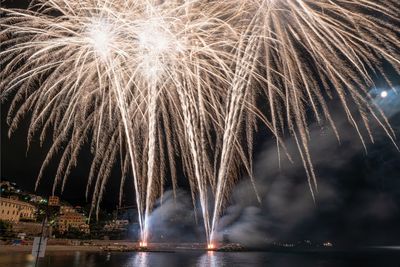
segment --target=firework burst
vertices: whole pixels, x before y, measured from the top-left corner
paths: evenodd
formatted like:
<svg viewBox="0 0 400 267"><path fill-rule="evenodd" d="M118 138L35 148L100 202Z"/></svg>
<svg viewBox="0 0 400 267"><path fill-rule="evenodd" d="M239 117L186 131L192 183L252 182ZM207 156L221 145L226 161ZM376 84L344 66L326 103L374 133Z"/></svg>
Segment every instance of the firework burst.
<svg viewBox="0 0 400 267"><path fill-rule="evenodd" d="M397 1L361 1L261 0L205 1L63 0L33 1L29 10L2 10L1 27L2 50L1 99L12 98L8 119L10 135L17 128L22 118L29 113L28 147L36 135L42 144L46 138L53 138L53 143L42 166L37 181L38 186L45 168L55 156L61 155L53 187L53 194L59 186L63 189L85 143L89 143L93 157L86 192L92 195L92 209L97 212L115 161L120 160L122 171L120 201L126 177L132 177L143 243L148 241L148 218L155 200L163 194L165 176L170 176L175 190L177 183L175 161L179 156L191 187L193 200L199 198L207 240L212 240L223 205L239 173L244 169L252 180L253 135L259 121L264 123L275 138L279 153L287 154L283 140L285 129L296 141L313 197L317 191L317 183L308 146L309 142L308 122L313 119L322 125L326 120L340 139L328 107L329 98L338 98L348 118L364 143L363 127L372 141L371 121L378 123L393 141L395 136L384 114L370 102L368 88L373 84L371 73L381 73L390 85L381 63L386 60L399 74L399 21ZM208 195L214 195L214 207L209 207ZM358 107L356 115L349 110L354 103Z"/></svg>

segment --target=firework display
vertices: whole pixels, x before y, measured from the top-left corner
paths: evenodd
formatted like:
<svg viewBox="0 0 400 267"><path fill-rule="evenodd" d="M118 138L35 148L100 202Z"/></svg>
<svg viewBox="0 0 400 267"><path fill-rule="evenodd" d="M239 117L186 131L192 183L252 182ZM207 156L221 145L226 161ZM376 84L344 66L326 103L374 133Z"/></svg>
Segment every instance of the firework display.
<svg viewBox="0 0 400 267"><path fill-rule="evenodd" d="M76 165L81 151L87 143L93 155L86 191L92 200L92 213L97 214L115 161L121 161L120 201L127 176L133 179L142 243L146 244L149 238L148 220L156 199L162 196L166 177L170 177L174 190L177 185L177 159L182 162L183 170L191 187L193 203L199 198L206 237L209 244L213 239L222 209L238 176L244 169L254 184L252 170L253 136L259 122L264 123L276 142L279 159L282 153L290 159L283 140L288 134L294 139L303 163L312 196L317 192L317 181L308 147L310 140L308 125L311 120L323 125L327 121L340 141L340 135L330 114L328 101L337 98L364 145L366 138L374 139L370 124L377 123L394 142L394 133L382 111L371 100L368 91L373 84L371 73L380 73L389 85L381 62L388 62L400 74L399 12L400 4L397 0L230 0L226 1L176 0L34 0L28 10L2 9L1 28L1 100L12 99L7 118L10 136L25 116L29 115L28 146L36 137L42 143L49 138L53 141L37 178L36 188L46 168L53 159L60 157L52 191L64 189L68 176Z"/></svg>

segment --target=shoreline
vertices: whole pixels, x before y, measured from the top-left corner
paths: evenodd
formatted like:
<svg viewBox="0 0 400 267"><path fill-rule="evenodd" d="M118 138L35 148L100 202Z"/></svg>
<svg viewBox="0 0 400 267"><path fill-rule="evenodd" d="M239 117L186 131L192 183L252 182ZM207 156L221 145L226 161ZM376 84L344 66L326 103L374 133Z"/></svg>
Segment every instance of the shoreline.
<svg viewBox="0 0 400 267"><path fill-rule="evenodd" d="M169 243L153 243L145 249L141 249L136 242L121 240L106 241L102 240L78 241L79 243L72 244L78 240L58 240L50 239L46 247L46 251L50 252L57 251L71 251L94 252L133 252L137 251L160 252L173 252L179 250L204 250L204 244L200 243L183 243L179 244ZM17 245L7 244L0 244L0 254L3 254L13 252L31 252L33 244L30 241L29 243ZM87 244L83 243L87 242Z"/></svg>
<svg viewBox="0 0 400 267"><path fill-rule="evenodd" d="M347 249L272 249L258 249L226 250L209 250L191 246L185 246L181 247L177 246L172 247L168 246L151 246L146 250L142 250L142 252L167 252L190 251L198 251L221 252L229 253L234 252L262 252L279 253L302 254L323 254L327 255L342 254L362 254L366 253L379 254L386 254L399 253L400 249L400 246L370 247ZM108 245L80 245L52 244L46 246L46 252L125 252L140 252L136 246L125 246L121 244ZM12 252L22 252L31 253L32 249L31 243L26 245L0 245L0 255Z"/></svg>

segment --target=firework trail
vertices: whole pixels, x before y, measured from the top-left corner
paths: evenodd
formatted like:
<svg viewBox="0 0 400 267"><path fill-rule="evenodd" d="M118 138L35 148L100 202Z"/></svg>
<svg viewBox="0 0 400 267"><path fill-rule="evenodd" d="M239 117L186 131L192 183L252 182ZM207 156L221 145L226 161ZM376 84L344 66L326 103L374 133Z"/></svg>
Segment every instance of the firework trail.
<svg viewBox="0 0 400 267"><path fill-rule="evenodd" d="M176 185L175 154L180 153L195 196L195 192L199 193L208 234L207 184L212 182L212 159L207 155L215 148L211 134L222 130L221 100L226 94L225 89L229 82L233 57L229 52L235 42L229 36L237 37L233 30L219 18L197 13L199 7L176 2L158 3L143 1L58 1L34 1L30 10L2 10L6 16L1 19L3 44L2 63L6 65L2 72L2 99L13 98L9 114L10 134L14 131L23 116L32 114L28 137L29 144L39 130L42 143L51 130L53 134L53 143L41 168L36 186L40 183L45 168L53 158L61 153L61 158L54 183L53 194L61 181L63 190L69 174L75 165L80 151L87 140L91 140L91 150L94 155L86 191L87 197L92 191L92 206L97 213L114 162L119 158L122 163L121 195L128 172L133 178L142 239L147 240L147 220L153 204L163 191L163 173L166 168L164 155L168 155L173 184ZM161 120L165 132L160 127Z"/></svg>
<svg viewBox="0 0 400 267"><path fill-rule="evenodd" d="M308 0L157 1L111 0L36 0L28 10L2 10L1 27L1 99L12 98L7 120L10 126L9 135L15 130L24 116L29 115L28 146L37 135L41 145L51 132L53 143L44 161L37 180L38 187L44 171L54 157L61 156L54 182L53 194L60 184L63 191L68 176L77 163L80 152L85 143L89 143L93 157L86 192L87 196L92 195L92 209L97 212L115 161L121 160L120 202L126 178L132 176L142 238L145 243L150 236L147 221L155 200L163 194L165 177L168 170L174 189L177 184L175 160L179 156L191 187L193 200L199 198L208 243L212 240L224 204L236 179L244 170L252 180L253 134L259 121L263 122L275 138L279 157L281 153L287 154L282 138L289 133L296 141L313 197L317 191L317 181L308 147L310 140L307 122L314 120L322 124L327 121L340 139L327 104L331 98L339 99L348 118L365 144L365 133L373 141L369 125L375 120L393 141L394 134L385 116L370 100L368 89L373 83L370 73L380 73L390 86L390 81L385 75L381 62L389 62L398 74L400 67L398 1ZM213 210L209 207L208 197L212 193L215 199ZM350 112L349 106L355 104L358 108L357 114Z"/></svg>
<svg viewBox="0 0 400 267"><path fill-rule="evenodd" d="M316 121L322 125L324 116L340 141L340 136L330 115L327 103L330 98L338 98L342 105L350 122L356 130L365 148L364 128L372 142L373 134L370 130L371 119L378 123L394 143L394 134L386 118L379 108L371 104L368 90L373 84L371 73L381 73L390 86L390 80L385 76L382 61L389 62L399 74L399 27L399 3L395 1L272 1L264 1L234 1L229 9L238 8L238 25L245 25L241 34L245 40L246 49L243 55L239 54L237 61L241 62L231 86L231 106L228 106L220 165L217 178L218 182L214 212L212 222L211 235L216 230L217 222L222 206L232 180L226 172L230 167L230 160L235 154L231 149L235 138L240 137L240 112L247 105L257 105L248 97L263 93L268 111L258 117L265 123L277 140L278 155L280 146L285 150L281 141L286 127L295 140L304 166L313 198L317 189L317 181L308 147L310 140L307 124L310 111ZM349 104L355 104L358 108L358 114L351 114ZM244 112L255 112L252 107Z"/></svg>

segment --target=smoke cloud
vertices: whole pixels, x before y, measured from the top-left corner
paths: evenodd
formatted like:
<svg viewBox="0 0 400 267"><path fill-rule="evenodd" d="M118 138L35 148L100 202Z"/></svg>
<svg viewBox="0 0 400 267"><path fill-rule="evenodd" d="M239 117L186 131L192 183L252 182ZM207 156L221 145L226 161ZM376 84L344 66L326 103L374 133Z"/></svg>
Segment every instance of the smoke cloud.
<svg viewBox="0 0 400 267"><path fill-rule="evenodd" d="M197 242L204 239L204 231L200 223L196 223L195 210L194 212L192 201L189 195L185 192L181 190L177 190L175 198L172 189L164 193L162 198L157 201L155 208L151 214L149 219L150 229L150 242Z"/></svg>
<svg viewBox="0 0 400 267"><path fill-rule="evenodd" d="M399 203L393 200L393 192L372 192L375 185L369 182L360 182L358 178L343 172L349 165L357 162L354 158L365 158L367 155L357 134L346 120L336 120L340 136L339 143L332 130L315 126L311 127L311 136L310 149L314 165L318 178L318 190L315 204L312 198L307 184L305 172L293 140L286 140L287 149L295 162L290 162L286 159L282 159L280 168L277 153L277 149L273 142L266 143L263 150L258 156L255 166L256 188L262 199L260 204L256 199L254 189L250 182L246 179L237 185L233 192L231 204L225 211L219 222L217 236L220 241L228 241L242 244L248 247L260 247L279 241L294 241L308 239L317 239L340 238L340 235L351 238L350 233L361 222L378 220L393 219L399 216ZM368 184L371 188L357 188L357 184L353 184L351 180L358 181L353 183ZM382 139L383 134L377 128L378 134L375 140ZM389 144L394 152L394 144ZM358 232L358 237L366 235ZM399 185L398 178L394 184ZM370 179L379 180L376 176ZM400 194L398 189L394 194Z"/></svg>

